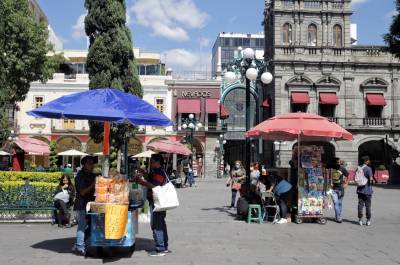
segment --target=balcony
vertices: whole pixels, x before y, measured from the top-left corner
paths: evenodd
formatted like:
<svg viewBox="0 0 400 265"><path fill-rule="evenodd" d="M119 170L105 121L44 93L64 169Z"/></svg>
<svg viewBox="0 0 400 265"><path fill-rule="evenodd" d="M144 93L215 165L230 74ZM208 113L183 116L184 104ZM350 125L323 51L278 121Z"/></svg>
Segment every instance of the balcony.
<svg viewBox="0 0 400 265"><path fill-rule="evenodd" d="M208 122L208 131L216 131L217 129L217 123L215 122Z"/></svg>
<svg viewBox="0 0 400 265"><path fill-rule="evenodd" d="M386 126L386 119L382 118L364 118L363 121L363 125L366 126L379 126L381 127Z"/></svg>
<svg viewBox="0 0 400 265"><path fill-rule="evenodd" d="M339 118L335 117L325 117L330 121L338 124Z"/></svg>

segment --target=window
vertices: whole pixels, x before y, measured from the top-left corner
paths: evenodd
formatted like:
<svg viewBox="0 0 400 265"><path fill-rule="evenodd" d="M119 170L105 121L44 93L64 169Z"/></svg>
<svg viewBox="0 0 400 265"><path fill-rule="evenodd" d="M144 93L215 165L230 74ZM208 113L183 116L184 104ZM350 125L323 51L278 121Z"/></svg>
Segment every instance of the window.
<svg viewBox="0 0 400 265"><path fill-rule="evenodd" d="M367 106L367 118L382 118L383 106Z"/></svg>
<svg viewBox="0 0 400 265"><path fill-rule="evenodd" d="M264 39L258 38L256 40L255 38L256 44L256 46L259 47L264 47Z"/></svg>
<svg viewBox="0 0 400 265"><path fill-rule="evenodd" d="M310 24L308 28L308 45L313 47L317 46L317 28L315 24Z"/></svg>
<svg viewBox="0 0 400 265"><path fill-rule="evenodd" d="M242 38L234 38L234 46L236 47L243 46Z"/></svg>
<svg viewBox="0 0 400 265"><path fill-rule="evenodd" d="M209 113L208 116L208 129L209 131L216 130L217 128L217 114L213 113Z"/></svg>
<svg viewBox="0 0 400 265"><path fill-rule="evenodd" d="M282 34L282 44L285 45L290 45L292 42L292 26L288 23L287 23L283 25Z"/></svg>
<svg viewBox="0 0 400 265"><path fill-rule="evenodd" d="M341 48L343 46L342 37L342 27L339 25L335 25L333 29L333 43L334 47Z"/></svg>
<svg viewBox="0 0 400 265"><path fill-rule="evenodd" d="M307 108L308 104L292 104L291 107L292 108L292 112L302 112L306 113L307 112Z"/></svg>
<svg viewBox="0 0 400 265"><path fill-rule="evenodd" d="M161 68L159 64L154 64L156 65L137 65L137 71L139 75L160 75L161 73Z"/></svg>
<svg viewBox="0 0 400 265"><path fill-rule="evenodd" d="M335 111L336 105L324 104L320 104L319 107L319 115L324 117L331 118L335 117Z"/></svg>
<svg viewBox="0 0 400 265"><path fill-rule="evenodd" d="M249 47L250 45L250 39L248 38L243 38L242 41L242 45L245 47Z"/></svg>
<svg viewBox="0 0 400 265"><path fill-rule="evenodd" d="M63 122L63 129L66 130L70 130L75 129L75 120L64 119Z"/></svg>
<svg viewBox="0 0 400 265"><path fill-rule="evenodd" d="M229 47L231 45L230 38L223 38L222 41L223 39L222 43L222 47L223 46Z"/></svg>
<svg viewBox="0 0 400 265"><path fill-rule="evenodd" d="M44 97L42 96L35 96L34 99L34 107L37 108L43 106L44 102Z"/></svg>
<svg viewBox="0 0 400 265"><path fill-rule="evenodd" d="M164 113L164 99L156 99L156 108L162 113Z"/></svg>

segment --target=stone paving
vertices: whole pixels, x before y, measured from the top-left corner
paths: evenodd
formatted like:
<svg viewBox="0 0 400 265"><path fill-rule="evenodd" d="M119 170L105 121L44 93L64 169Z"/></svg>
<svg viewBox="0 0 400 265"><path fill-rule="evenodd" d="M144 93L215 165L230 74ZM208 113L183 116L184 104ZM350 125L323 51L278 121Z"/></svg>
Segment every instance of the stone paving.
<svg viewBox="0 0 400 265"><path fill-rule="evenodd" d="M75 229L62 229L46 224L0 224L0 264L55 264L59 265L70 264L101 264L105 263L122 264L268 264L276 265L305 264L379 264L383 265L400 264L400 189L375 188L373 203L373 225L369 227L356 225L356 212L357 200L354 186L348 189L344 203L344 223L340 224L330 221L325 225L311 223L279 225L269 223L259 224L254 223L250 224L235 219L234 212L226 208L231 194L224 184L224 180L207 180L198 182L198 187L182 189L178 190L181 203L181 207L168 213L167 221L169 232L171 253L164 257L148 257L147 251L152 249L153 245L150 228L147 224L140 224L135 253L131 255L123 250L116 251L113 258L101 257L85 259L71 254L70 250L74 241ZM328 218L333 216L333 211L326 212Z"/></svg>

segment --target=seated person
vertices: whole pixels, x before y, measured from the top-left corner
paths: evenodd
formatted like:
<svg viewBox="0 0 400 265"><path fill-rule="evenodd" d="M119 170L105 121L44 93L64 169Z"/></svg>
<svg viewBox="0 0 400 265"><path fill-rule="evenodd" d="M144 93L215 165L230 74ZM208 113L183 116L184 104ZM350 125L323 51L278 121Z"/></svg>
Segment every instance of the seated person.
<svg viewBox="0 0 400 265"><path fill-rule="evenodd" d="M263 179L265 181L266 189L267 192L273 192L276 196L280 211L280 215L281 217L279 221L276 223L280 224L284 224L287 223L287 205L290 200L292 189L292 185L287 181L280 176L275 173L271 172L270 173L267 177Z"/></svg>
<svg viewBox="0 0 400 265"><path fill-rule="evenodd" d="M56 217L57 222L59 227L62 227L65 223L67 227L71 227L70 221L70 214L68 209L74 204L75 189L68 174L64 174L60 179L59 185L57 187L54 193L55 194L54 201L54 205L57 210Z"/></svg>

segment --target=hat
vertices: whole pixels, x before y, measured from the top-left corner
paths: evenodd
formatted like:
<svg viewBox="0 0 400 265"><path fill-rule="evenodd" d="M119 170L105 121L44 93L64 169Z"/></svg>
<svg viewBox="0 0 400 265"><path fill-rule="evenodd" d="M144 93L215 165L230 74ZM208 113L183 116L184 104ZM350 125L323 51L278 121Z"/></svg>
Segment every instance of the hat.
<svg viewBox="0 0 400 265"><path fill-rule="evenodd" d="M67 167L72 167L72 165L71 164L67 164Z"/></svg>
<svg viewBox="0 0 400 265"><path fill-rule="evenodd" d="M96 158L93 156L86 156L82 158L81 161L81 165L83 165L88 161L86 160L91 160L95 163L96 162Z"/></svg>

